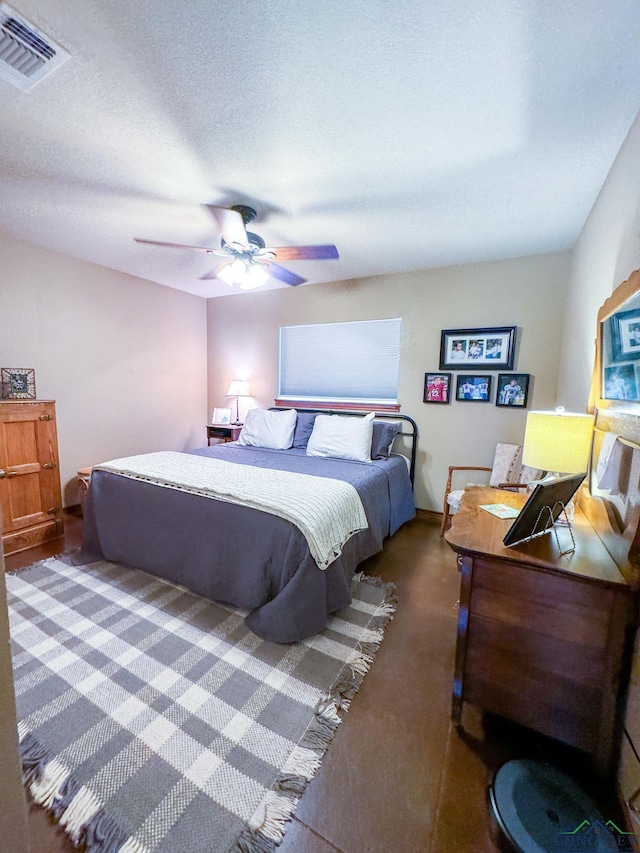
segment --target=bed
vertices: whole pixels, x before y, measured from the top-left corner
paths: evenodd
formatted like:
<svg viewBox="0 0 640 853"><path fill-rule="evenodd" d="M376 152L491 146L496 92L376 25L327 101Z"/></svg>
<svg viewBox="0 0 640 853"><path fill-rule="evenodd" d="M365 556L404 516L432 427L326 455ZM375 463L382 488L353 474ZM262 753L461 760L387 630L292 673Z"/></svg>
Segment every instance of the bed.
<svg viewBox="0 0 640 853"><path fill-rule="evenodd" d="M296 414L295 445L287 449L234 442L196 449L184 454L147 454L98 466L93 470L84 510L84 538L80 559L85 562L102 558L140 569L182 585L203 596L247 611L246 623L259 637L276 642L294 642L324 630L330 615L351 603L350 583L359 563L381 550L385 539L415 515L412 488L418 427L405 415L382 416L374 421L376 431L395 421L400 439L392 439L386 453L368 461L309 454L318 425L331 417L345 423L351 415L308 411ZM339 533L337 547L322 549L323 537L310 535L304 523L287 515L291 504L310 512L316 488L319 492L318 519L309 523L323 525L330 514L338 525L349 513L338 502L343 492L364 511L364 522L346 521L348 536ZM207 484L217 478L252 483L258 499L241 502L218 489L210 495ZM284 512L263 506L271 483L282 481ZM197 478L182 482L172 466ZM144 473L152 463L162 473L150 477ZM391 451L401 443L408 457ZM303 489L298 500L289 483ZM304 418L306 431L299 428ZM352 505L349 512L361 511Z"/></svg>

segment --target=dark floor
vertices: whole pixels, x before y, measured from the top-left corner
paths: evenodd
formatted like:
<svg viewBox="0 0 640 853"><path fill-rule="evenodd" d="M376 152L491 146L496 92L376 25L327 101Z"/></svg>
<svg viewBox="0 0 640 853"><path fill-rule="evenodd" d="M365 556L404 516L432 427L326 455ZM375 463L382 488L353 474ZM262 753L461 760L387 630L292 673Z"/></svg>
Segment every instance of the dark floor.
<svg viewBox="0 0 640 853"><path fill-rule="evenodd" d="M454 555L441 537L435 522L421 517L404 526L363 569L397 585L399 605L375 661L331 745L316 776L306 790L279 850L283 853L496 853L500 849L492 839L486 796L488 779L501 763L511 757L540 757L574 771L583 769L573 753L497 718L483 718L476 709L465 705L461 732L451 725L449 714L456 631L456 606L459 578ZM29 811L33 853L60 853L75 849L65 835L54 827L40 808L32 804ZM20 568L44 557L79 544L82 533L81 517L65 514L65 541L5 558L7 570Z"/></svg>

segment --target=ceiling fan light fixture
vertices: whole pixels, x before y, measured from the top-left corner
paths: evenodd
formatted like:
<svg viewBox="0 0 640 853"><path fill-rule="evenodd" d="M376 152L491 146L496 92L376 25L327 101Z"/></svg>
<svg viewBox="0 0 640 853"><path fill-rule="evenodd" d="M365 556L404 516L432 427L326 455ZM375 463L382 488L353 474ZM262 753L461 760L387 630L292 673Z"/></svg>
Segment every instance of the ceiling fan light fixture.
<svg viewBox="0 0 640 853"><path fill-rule="evenodd" d="M269 273L261 266L255 264L251 264L246 266L244 279L239 284L240 289L245 290L250 290L255 289L265 284L269 277Z"/></svg>
<svg viewBox="0 0 640 853"><path fill-rule="evenodd" d="M239 284L244 280L246 273L246 264L240 259L236 259L231 263L223 267L218 274L218 277L231 286Z"/></svg>
<svg viewBox="0 0 640 853"><path fill-rule="evenodd" d="M259 287L266 283L269 277L269 273L261 266L240 258L236 258L233 262L227 265L218 273L218 277L231 286L237 285L240 289L247 290L251 290Z"/></svg>

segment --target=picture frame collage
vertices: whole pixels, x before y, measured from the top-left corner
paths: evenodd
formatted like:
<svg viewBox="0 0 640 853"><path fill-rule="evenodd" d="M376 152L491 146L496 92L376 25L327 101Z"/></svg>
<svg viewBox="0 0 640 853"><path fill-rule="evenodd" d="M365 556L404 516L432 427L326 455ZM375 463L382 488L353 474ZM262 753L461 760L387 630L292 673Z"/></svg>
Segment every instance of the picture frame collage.
<svg viewBox="0 0 640 853"><path fill-rule="evenodd" d="M640 400L640 309L635 309L616 312L608 319L608 347L609 357L603 367L603 398L611 400L627 400L636 401Z"/></svg>
<svg viewBox="0 0 640 853"><path fill-rule="evenodd" d="M448 404L453 400L463 402L492 403L494 379L496 385L495 406L509 408L527 408L530 382L530 373L501 372L495 377L492 371L501 370L512 372L515 360L516 326L468 329L443 330L441 334L440 361L440 372L425 373L423 399L425 403ZM455 388L453 381L455 369Z"/></svg>

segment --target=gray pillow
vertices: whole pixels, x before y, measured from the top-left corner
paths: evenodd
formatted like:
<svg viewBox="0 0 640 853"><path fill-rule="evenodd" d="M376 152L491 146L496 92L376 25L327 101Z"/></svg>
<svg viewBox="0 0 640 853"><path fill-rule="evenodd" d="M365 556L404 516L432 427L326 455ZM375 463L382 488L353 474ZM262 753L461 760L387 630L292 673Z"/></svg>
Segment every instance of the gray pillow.
<svg viewBox="0 0 640 853"><path fill-rule="evenodd" d="M292 447L297 448L306 448L313 429L314 423L318 413L298 412L297 417Z"/></svg>
<svg viewBox="0 0 640 853"><path fill-rule="evenodd" d="M371 453L371 459L388 458L392 444L401 427L399 422L396 423L377 421L373 423L373 429Z"/></svg>

